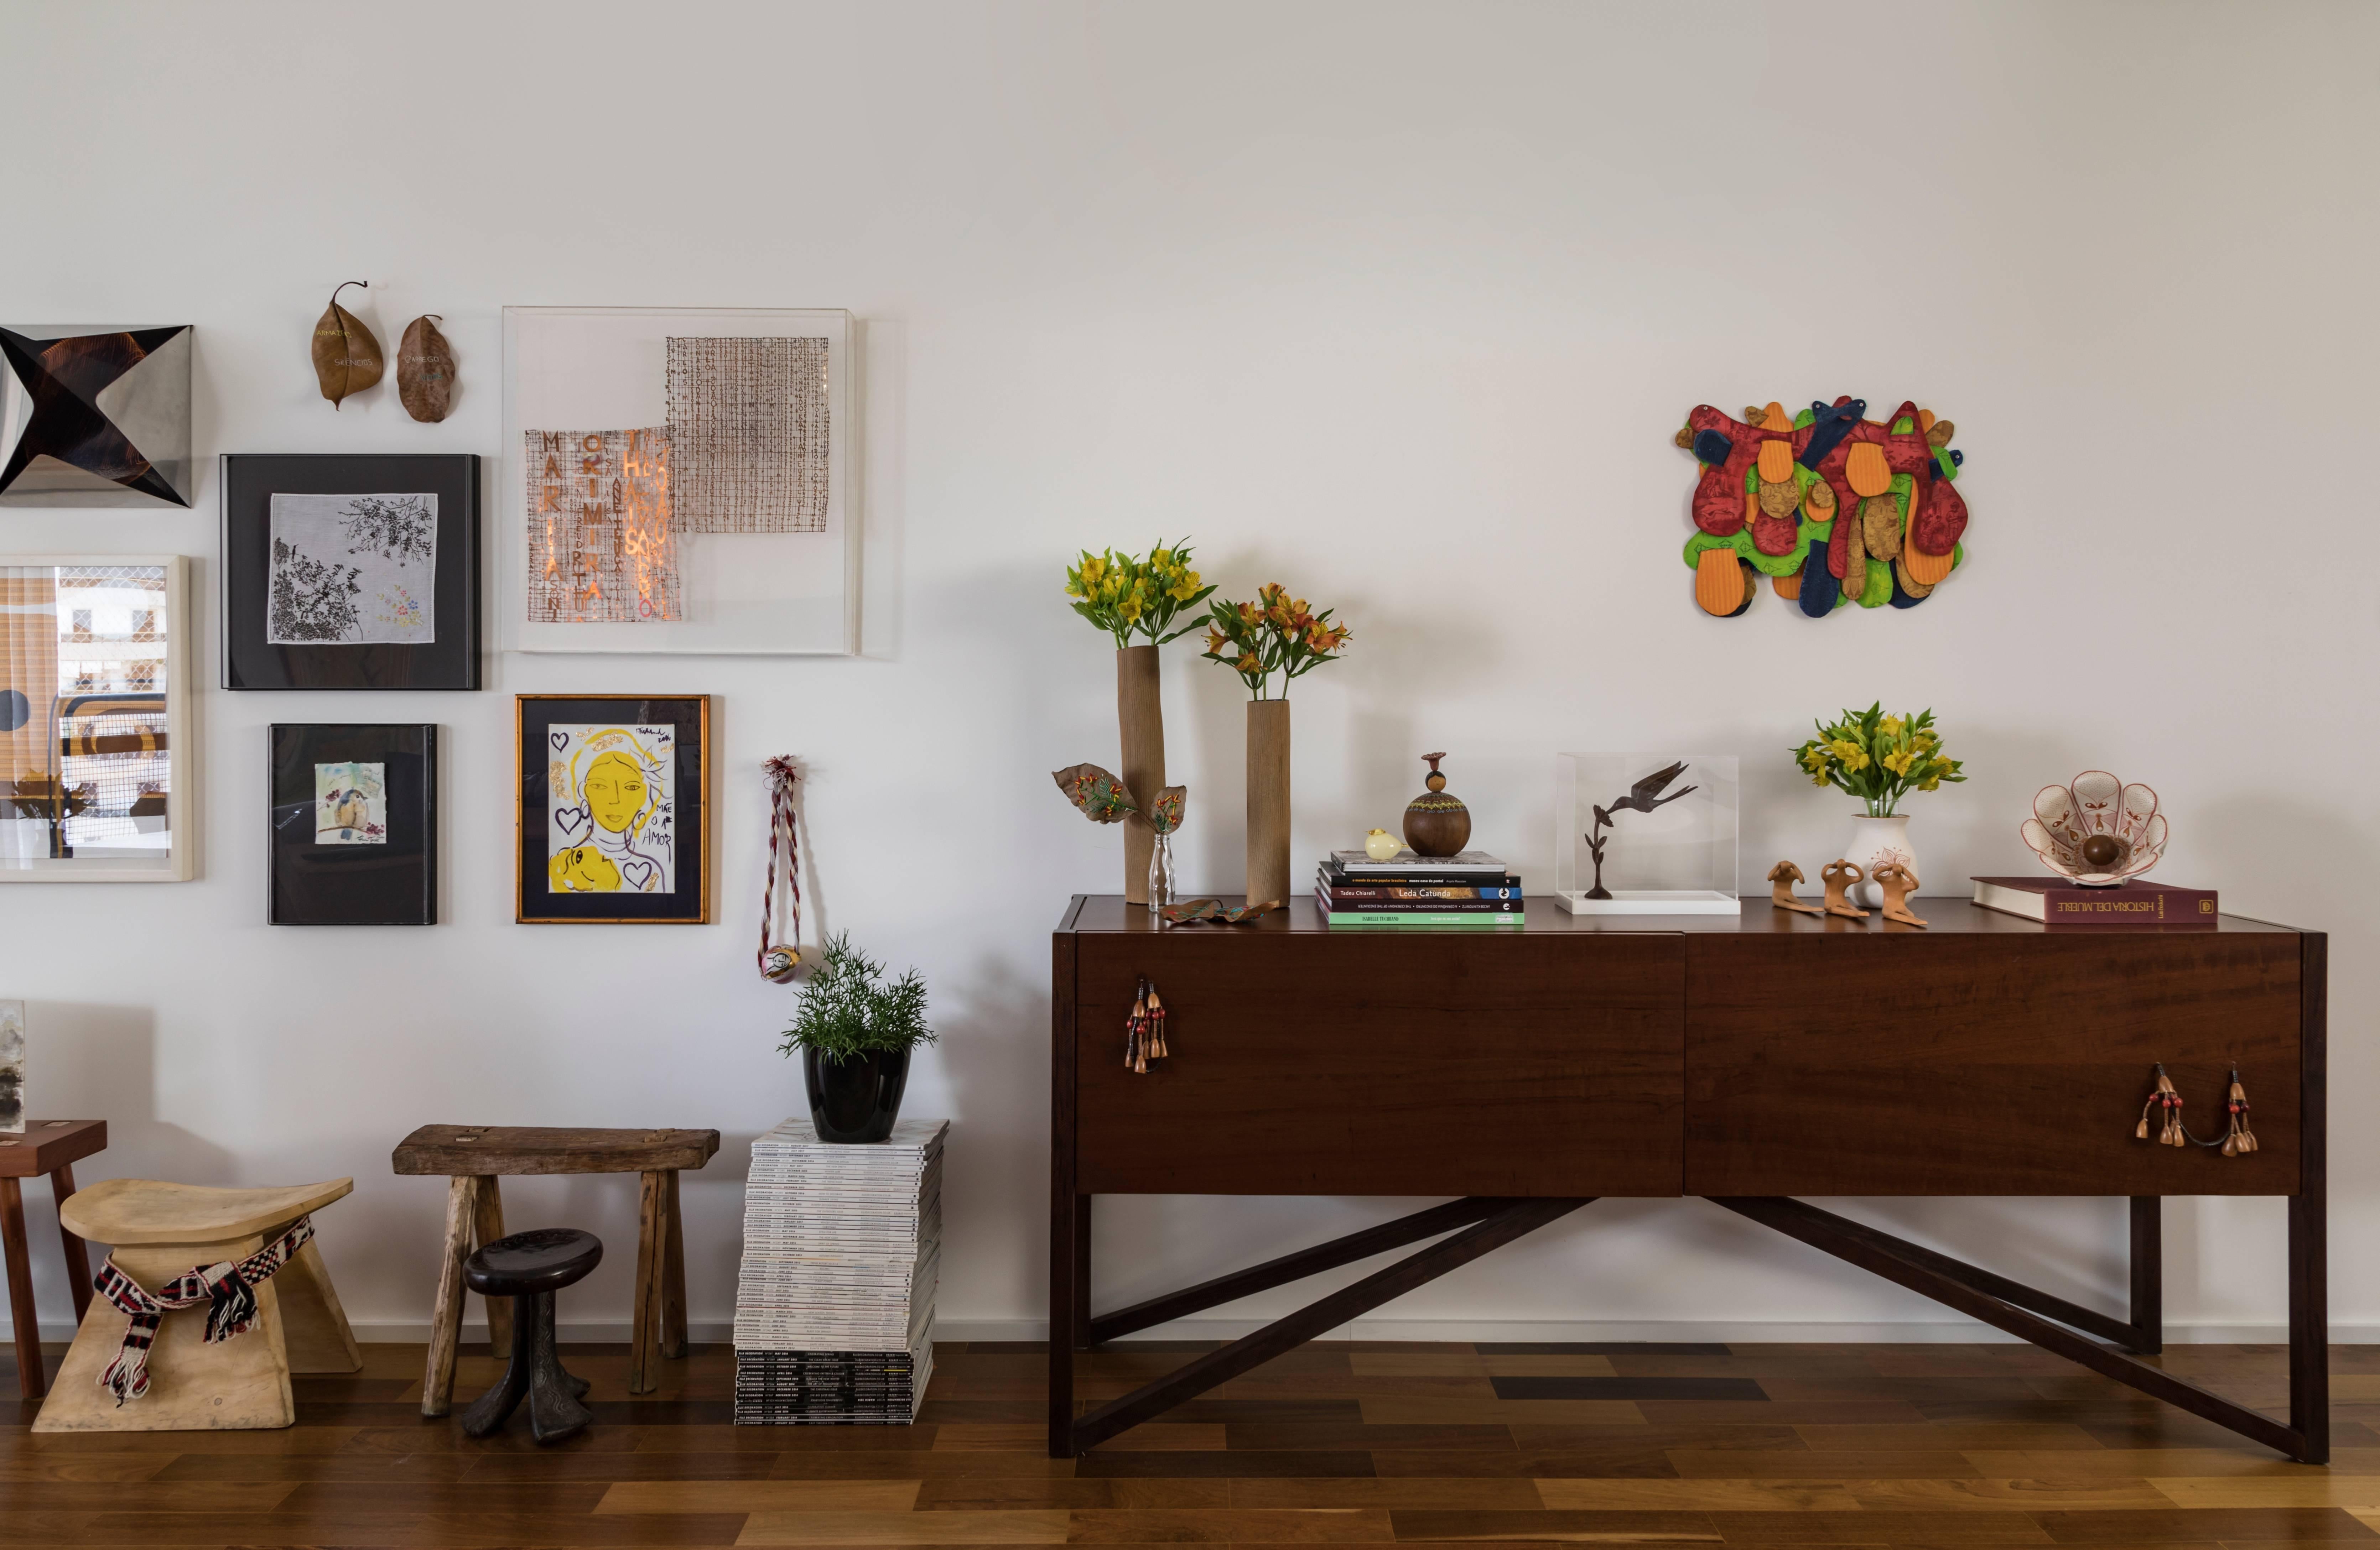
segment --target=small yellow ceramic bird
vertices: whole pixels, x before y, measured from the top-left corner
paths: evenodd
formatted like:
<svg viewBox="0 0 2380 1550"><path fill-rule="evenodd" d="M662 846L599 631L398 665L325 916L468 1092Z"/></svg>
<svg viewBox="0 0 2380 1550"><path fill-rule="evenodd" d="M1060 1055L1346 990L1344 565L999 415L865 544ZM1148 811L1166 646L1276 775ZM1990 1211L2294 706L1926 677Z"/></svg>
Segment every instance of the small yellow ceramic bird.
<svg viewBox="0 0 2380 1550"><path fill-rule="evenodd" d="M1392 859L1404 849L1402 840L1384 829L1374 828L1368 831L1364 847L1367 855L1374 861L1386 862Z"/></svg>

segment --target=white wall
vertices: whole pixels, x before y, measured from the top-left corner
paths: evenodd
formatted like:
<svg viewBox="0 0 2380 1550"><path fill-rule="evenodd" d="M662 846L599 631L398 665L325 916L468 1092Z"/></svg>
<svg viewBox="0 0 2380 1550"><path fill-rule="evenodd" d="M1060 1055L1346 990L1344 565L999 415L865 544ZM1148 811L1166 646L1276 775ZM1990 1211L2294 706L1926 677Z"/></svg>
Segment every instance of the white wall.
<svg viewBox="0 0 2380 1550"><path fill-rule="evenodd" d="M2368 6L1195 6L0 5L0 321L195 321L200 486L191 513L0 513L0 550L176 551L196 556L198 681L215 684L217 452L499 450L498 309L507 303L848 307L865 321L867 499L886 539L865 660L502 659L480 695L203 694L203 877L186 886L0 887L0 993L30 999L35 1109L110 1119L115 1145L86 1170L245 1184L357 1176L322 1238L358 1324L393 1335L426 1319L441 1188L387 1175L387 1148L421 1121L717 1125L727 1148L686 1190L697 1321L731 1313L744 1144L799 1105L799 1075L772 1051L790 999L752 971L765 755L803 756L825 920L929 978L944 1042L911 1085L911 1113L953 1115L946 1330L1024 1332L1043 1296L1048 934L1071 891L1114 888L1116 841L1067 808L1046 772L1114 752L1110 651L1059 595L1074 548L1195 534L1206 573L1236 592L1279 578L1354 624L1353 654L1296 688L1296 853L1302 859L1395 818L1436 747L1490 847L1549 887L1552 752L1573 746L1732 748L1745 760L1744 870L1835 854L1848 805L1799 781L1784 755L1815 714L1869 700L1936 708L1975 779L1913 806L1935 886L2026 863L2014 831L2036 786L2095 765L2158 786L2176 834L2162 877L2219 887L2229 908L2333 931L2333 1308L2350 1338L2380 1326L2380 1137L2362 1118L2374 1091L2374 574L2368 543L2377 12ZM1694 466L1669 441L1689 406L1834 396L1930 405L1960 424L1973 563L1925 608L1807 621L1768 598L1736 622L1700 616L1680 558ZM528 690L706 691L720 696L724 919L702 930L514 926L510 918L511 695ZM1935 1322L1941 1311L1696 1202L1606 1203L1405 1300L1376 1328L1700 1327L1741 1334ZM428 930L300 931L264 925L265 726L273 721L433 720L444 728L445 923ZM1101 1207L1100 1301L1152 1290L1409 1207L1409 1202L1140 1200ZM2059 1290L2107 1301L2122 1285L2117 1202L1874 1202L1852 1208ZM383 386L334 414L310 381L309 331L334 284L363 276L381 336L439 311L462 363L455 416L419 427ZM2279 1203L2206 1201L2169 1209L2169 1313L2184 1330L2269 1330L2284 1318ZM1165 669L1172 771L1189 785L1188 880L1238 886L1241 690L1183 642ZM621 1181L520 1182L512 1218L586 1225L625 1250L634 1202ZM565 1316L625 1321L630 1254L619 1251ZM41 1188L33 1189L42 1304L67 1306ZM1283 1028L1284 1060L1345 1059L1325 1029ZM1892 1028L1887 997L1844 1013Z"/></svg>

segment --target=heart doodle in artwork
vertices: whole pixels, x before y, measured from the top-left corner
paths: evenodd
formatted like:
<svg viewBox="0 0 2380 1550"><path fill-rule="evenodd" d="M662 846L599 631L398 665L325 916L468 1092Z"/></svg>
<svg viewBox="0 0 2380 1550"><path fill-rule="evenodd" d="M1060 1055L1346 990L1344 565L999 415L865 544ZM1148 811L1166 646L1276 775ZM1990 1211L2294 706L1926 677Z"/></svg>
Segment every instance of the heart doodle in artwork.
<svg viewBox="0 0 2380 1550"><path fill-rule="evenodd" d="M569 733L562 731L552 731L549 733L549 744L557 752L564 750L569 742Z"/></svg>
<svg viewBox="0 0 2380 1550"><path fill-rule="evenodd" d="M656 871L657 864L650 860L631 859L621 863L621 873L632 890L642 892Z"/></svg>
<svg viewBox="0 0 2380 1550"><path fill-rule="evenodd" d="M588 814L585 809L566 807L557 809L553 815L555 824L566 837L576 839L588 823Z"/></svg>

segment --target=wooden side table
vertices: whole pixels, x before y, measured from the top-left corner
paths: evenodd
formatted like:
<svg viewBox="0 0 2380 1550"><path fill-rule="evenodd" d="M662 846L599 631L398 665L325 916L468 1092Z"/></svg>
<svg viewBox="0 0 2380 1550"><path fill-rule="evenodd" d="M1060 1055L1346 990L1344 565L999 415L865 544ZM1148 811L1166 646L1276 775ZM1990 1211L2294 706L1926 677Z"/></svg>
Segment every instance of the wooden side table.
<svg viewBox="0 0 2380 1550"><path fill-rule="evenodd" d="M686 1339L684 1258L677 1175L681 1169L701 1169L720 1147L718 1131L426 1125L408 1135L392 1153L393 1171L399 1175L444 1175L451 1179L444 1237L420 1409L425 1416L443 1416L450 1411L464 1296L463 1262L474 1250L506 1236L498 1181L500 1176L640 1173L640 1214L631 1340L629 1392L645 1393L658 1387L658 1358L684 1356ZM510 1355L511 1308L492 1300L487 1306L492 1352Z"/></svg>
<svg viewBox="0 0 2380 1550"><path fill-rule="evenodd" d="M31 1285L30 1253L19 1180L48 1174L56 1204L62 1205L76 1191L71 1164L104 1149L108 1142L105 1120L28 1120L24 1133L0 1135L0 1243L5 1243L6 1269L13 1318L20 1394L27 1399L42 1399L47 1388ZM91 1276L84 1242L63 1225L60 1229L65 1263L79 1326L91 1295Z"/></svg>

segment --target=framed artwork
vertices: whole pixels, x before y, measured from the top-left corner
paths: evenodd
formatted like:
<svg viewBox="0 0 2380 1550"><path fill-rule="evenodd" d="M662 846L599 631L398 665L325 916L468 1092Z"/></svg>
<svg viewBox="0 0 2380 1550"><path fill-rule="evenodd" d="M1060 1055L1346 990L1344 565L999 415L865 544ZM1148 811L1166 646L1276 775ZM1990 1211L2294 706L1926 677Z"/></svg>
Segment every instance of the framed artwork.
<svg viewBox="0 0 2380 1550"><path fill-rule="evenodd" d="M192 482L191 388L192 326L146 327L0 325L0 507L188 507Z"/></svg>
<svg viewBox="0 0 2380 1550"><path fill-rule="evenodd" d="M273 724L269 731L271 780L269 920L280 926L428 926L436 922L436 727L429 724Z"/></svg>
<svg viewBox="0 0 2380 1550"><path fill-rule="evenodd" d="M222 589L223 682L226 689L478 689L480 685L480 515L481 460L474 454L226 454L222 457L223 540Z"/></svg>
<svg viewBox="0 0 2380 1550"><path fill-rule="evenodd" d="M194 805L190 797L188 661L186 651L187 563L181 556L0 556L0 881L186 881L194 875Z"/></svg>
<svg viewBox="0 0 2380 1550"><path fill-rule="evenodd" d="M852 318L843 310L518 308L504 309L504 472L498 495L499 641L503 650L578 653L849 654L857 651L861 528L853 487Z"/></svg>
<svg viewBox="0 0 2380 1550"><path fill-rule="evenodd" d="M517 827L516 918L521 923L701 924L710 920L710 696L523 695L516 698Z"/></svg>

